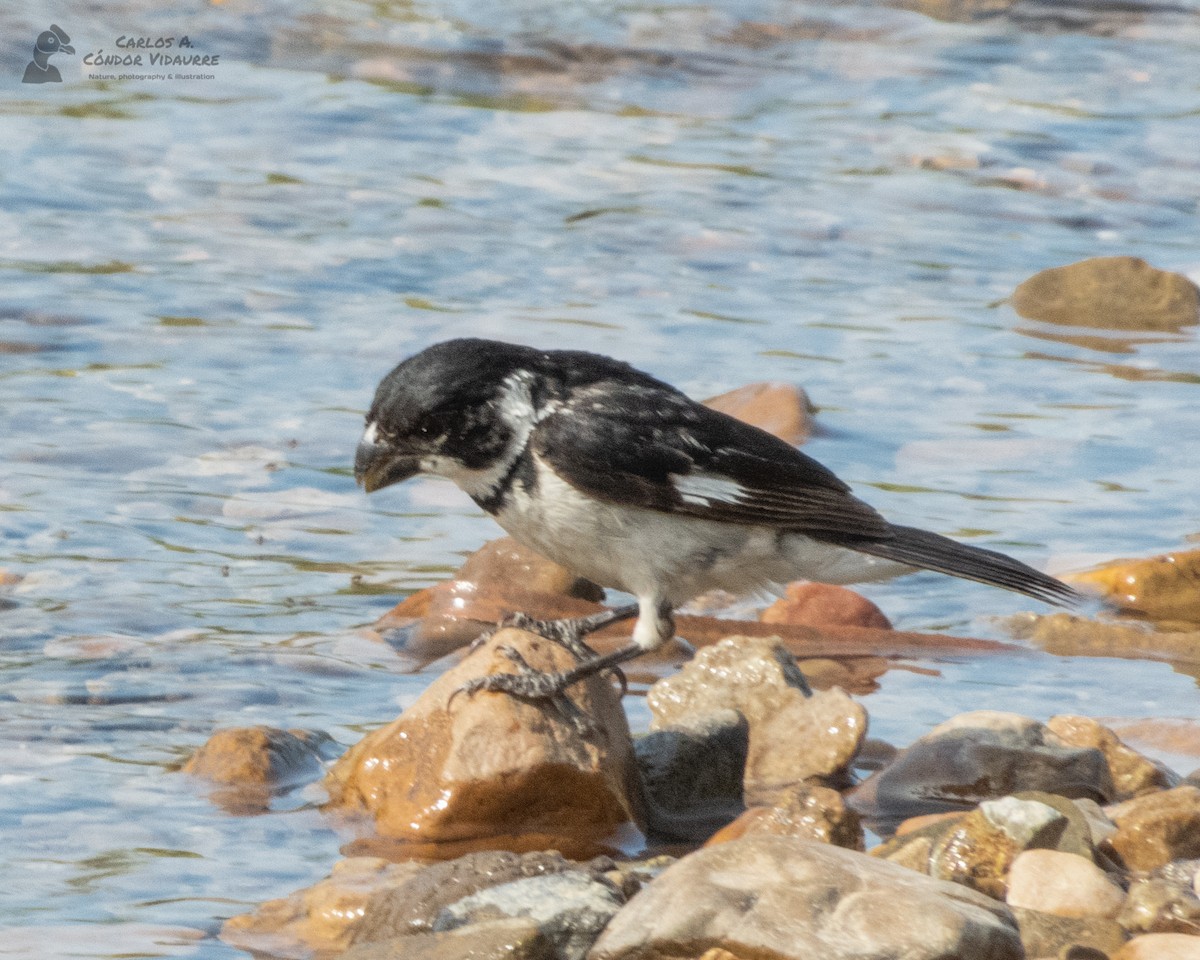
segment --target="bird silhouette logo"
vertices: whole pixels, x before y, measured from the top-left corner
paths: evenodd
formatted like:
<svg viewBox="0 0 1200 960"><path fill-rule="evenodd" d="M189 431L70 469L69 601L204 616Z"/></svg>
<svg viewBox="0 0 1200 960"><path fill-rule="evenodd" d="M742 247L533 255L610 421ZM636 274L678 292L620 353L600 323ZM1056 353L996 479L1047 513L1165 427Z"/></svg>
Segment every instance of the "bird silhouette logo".
<svg viewBox="0 0 1200 960"><path fill-rule="evenodd" d="M41 33L36 40L33 58L26 68L22 83L62 83L62 78L58 69L49 62L49 58L56 53L74 54L75 50L69 43L70 37L58 26L52 24L49 29Z"/></svg>

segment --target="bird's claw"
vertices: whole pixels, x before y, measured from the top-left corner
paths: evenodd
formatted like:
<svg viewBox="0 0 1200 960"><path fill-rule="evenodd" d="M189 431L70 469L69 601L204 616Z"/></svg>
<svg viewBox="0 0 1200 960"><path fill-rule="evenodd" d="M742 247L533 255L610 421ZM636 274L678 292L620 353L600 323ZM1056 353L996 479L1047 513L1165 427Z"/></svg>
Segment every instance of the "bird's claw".
<svg viewBox="0 0 1200 960"><path fill-rule="evenodd" d="M518 651L512 647L504 646L499 650L519 668L517 672L492 674L472 679L456 689L450 696L450 704L460 693L471 697L480 692L501 692L527 702L548 705L579 734L585 735L594 731L594 724L564 692L576 679L562 672L539 671L531 668Z"/></svg>

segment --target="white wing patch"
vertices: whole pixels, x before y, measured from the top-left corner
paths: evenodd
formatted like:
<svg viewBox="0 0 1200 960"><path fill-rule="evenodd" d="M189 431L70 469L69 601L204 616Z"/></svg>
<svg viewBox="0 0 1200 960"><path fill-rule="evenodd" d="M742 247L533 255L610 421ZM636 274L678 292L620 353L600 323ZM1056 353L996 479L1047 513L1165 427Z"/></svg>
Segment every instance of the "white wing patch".
<svg viewBox="0 0 1200 960"><path fill-rule="evenodd" d="M701 506L705 506L715 503L729 503L744 502L754 495L740 484L727 478L710 474L697 473L688 475L670 474L670 478L681 499L686 503Z"/></svg>

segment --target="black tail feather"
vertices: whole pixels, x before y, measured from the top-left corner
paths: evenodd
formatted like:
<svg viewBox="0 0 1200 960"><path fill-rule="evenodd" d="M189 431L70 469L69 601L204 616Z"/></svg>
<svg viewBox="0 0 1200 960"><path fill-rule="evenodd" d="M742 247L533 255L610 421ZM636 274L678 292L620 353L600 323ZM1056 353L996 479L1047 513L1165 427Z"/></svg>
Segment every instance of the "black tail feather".
<svg viewBox="0 0 1200 960"><path fill-rule="evenodd" d="M851 547L860 552L960 578L968 579L1017 592L1056 606L1077 607L1087 602L1086 597L1066 584L1002 553L961 543L931 532L907 526L891 525L893 536L885 540L855 543Z"/></svg>

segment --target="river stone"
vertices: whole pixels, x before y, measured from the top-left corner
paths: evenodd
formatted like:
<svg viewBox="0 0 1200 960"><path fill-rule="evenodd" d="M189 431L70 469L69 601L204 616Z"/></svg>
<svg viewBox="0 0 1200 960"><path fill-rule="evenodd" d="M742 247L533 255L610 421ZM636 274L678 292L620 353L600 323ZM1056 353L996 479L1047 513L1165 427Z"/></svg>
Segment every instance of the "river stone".
<svg viewBox="0 0 1200 960"><path fill-rule="evenodd" d="M1177 933L1152 933L1135 937L1112 955L1112 960L1200 960L1200 936Z"/></svg>
<svg viewBox="0 0 1200 960"><path fill-rule="evenodd" d="M379 835L411 842L476 842L508 847L515 838L546 838L538 846L577 849L636 819L639 786L631 741L617 691L607 677L594 675L570 687L566 714L547 704L532 704L500 692L458 693L463 684L476 677L514 671L517 667L502 649L509 646L534 669L556 671L573 667L575 658L561 646L525 631L505 629L440 677L397 720L367 735L338 761L325 781L331 797L325 810L354 818L368 817ZM586 732L573 723L575 717L588 720Z"/></svg>
<svg viewBox="0 0 1200 960"><path fill-rule="evenodd" d="M879 629L891 629L891 622L877 605L859 593L842 586L805 582L795 582L787 585L784 596L777 600L764 610L759 618L762 622L807 625L818 627L833 625L869 627Z"/></svg>
<svg viewBox="0 0 1200 960"><path fill-rule="evenodd" d="M1019 314L1030 319L1053 323L1111 329L1175 331L1200 321L1200 291L1186 276L1154 268L1139 257L1118 256L1093 258L1039 272L1019 285L1012 296L1012 305Z"/></svg>
<svg viewBox="0 0 1200 960"><path fill-rule="evenodd" d="M558 960L560 956L553 943L543 935L536 923L529 919L504 917L475 923L463 928L445 932L404 935L385 940L357 945L337 955L337 960L464 960Z"/></svg>
<svg viewBox="0 0 1200 960"><path fill-rule="evenodd" d="M308 957L315 953L327 953L346 949L351 943L361 919L374 899L390 890L401 888L427 868L422 864L412 861L396 864L374 857L356 857L335 863L329 876L316 884L283 897L262 903L253 912L232 917L221 928L220 939L250 953L282 957Z"/></svg>
<svg viewBox="0 0 1200 960"><path fill-rule="evenodd" d="M1010 960L1024 957L1016 925L1006 907L972 890L936 880L850 850L781 836L754 835L691 853L666 870L614 917L589 955L591 960L680 960L718 949L739 958L770 960L864 960L882 957L903 957L909 960Z"/></svg>
<svg viewBox="0 0 1200 960"><path fill-rule="evenodd" d="M1017 715L992 711L978 711L958 716L934 728L898 754L893 764L870 777L847 798L856 809L884 825L922 814L967 808L985 800L1023 791L1043 791L1071 798L1086 797L1107 802L1115 793L1105 758L1098 749L1069 747L1038 721Z"/></svg>
<svg viewBox="0 0 1200 960"><path fill-rule="evenodd" d="M1165 767L1125 745L1115 733L1092 718L1069 715L1056 715L1047 721L1047 727L1067 744L1078 747L1094 747L1104 754L1116 791L1116 799L1123 800L1145 793L1173 787L1179 779Z"/></svg>
<svg viewBox="0 0 1200 960"><path fill-rule="evenodd" d="M231 812L252 813L268 809L271 797L317 779L322 772L324 759L335 754L335 745L327 733L302 730L288 730L261 726L219 729L182 765L183 772L211 782L215 787L211 794L213 800Z"/></svg>
<svg viewBox="0 0 1200 960"><path fill-rule="evenodd" d="M743 778L750 734L745 719L733 709L692 716L689 725L663 728L637 738L634 745L647 799L647 819L652 833L684 840L702 839L729 822L743 810Z"/></svg>
<svg viewBox="0 0 1200 960"><path fill-rule="evenodd" d="M603 929L626 900L611 885L581 872L571 871L526 878L491 887L456 901L443 909L434 922L434 932L453 930L497 916L532 919L539 930L554 946L556 956L562 960L582 960Z"/></svg>
<svg viewBox="0 0 1200 960"><path fill-rule="evenodd" d="M1013 907L1012 911L1017 920L1027 958L1045 958L1056 957L1071 960L1078 956L1093 958L1095 953L1086 953L1087 950L1099 951L1102 959L1126 943L1127 935L1115 920L1098 917L1063 917L1035 910Z"/></svg>
<svg viewBox="0 0 1200 960"><path fill-rule="evenodd" d="M847 808L839 791L818 785L798 784L773 796L771 805L750 807L730 824L709 838L708 845L729 842L751 834L773 834L832 844L860 851L866 848L859 815Z"/></svg>
<svg viewBox="0 0 1200 960"><path fill-rule="evenodd" d="M792 657L785 649L770 639L732 636L702 650L676 674L653 685L646 699L653 715L651 730L688 723L687 718L732 708L746 718L749 728L749 744L745 775L746 801L753 804L755 797L815 777L832 777L844 772L856 754L866 733L866 711L838 688L811 694Z"/></svg>
<svg viewBox="0 0 1200 960"><path fill-rule="evenodd" d="M1075 917L1097 916L1109 918L1117 917L1125 898L1125 891L1090 860L1074 854L1044 849L1029 849L1018 854L1009 869L1006 902L1012 907L1022 907L1060 916Z"/></svg>
<svg viewBox="0 0 1200 960"><path fill-rule="evenodd" d="M773 434L791 445L799 445L805 442L812 433L815 408L803 389L791 384L775 382L760 382L749 384L707 399L703 403L712 409L720 411Z"/></svg>
<svg viewBox="0 0 1200 960"><path fill-rule="evenodd" d="M1200 899L1197 895L1192 877L1179 875L1172 869L1177 864L1171 864L1151 876L1138 877L1131 883L1125 903L1118 920L1129 932L1164 932L1195 933L1200 930Z"/></svg>
<svg viewBox="0 0 1200 960"><path fill-rule="evenodd" d="M1174 552L1148 558L1117 560L1094 569L1070 575L1064 579L1094 591L1099 591L1119 605L1157 621L1182 621L1200 626L1200 549Z"/></svg>
<svg viewBox="0 0 1200 960"><path fill-rule="evenodd" d="M1200 857L1200 788L1193 786L1182 786L1138 797L1111 808L1108 812L1118 829L1107 839L1107 845L1129 869L1147 871L1163 866L1171 861Z"/></svg>

